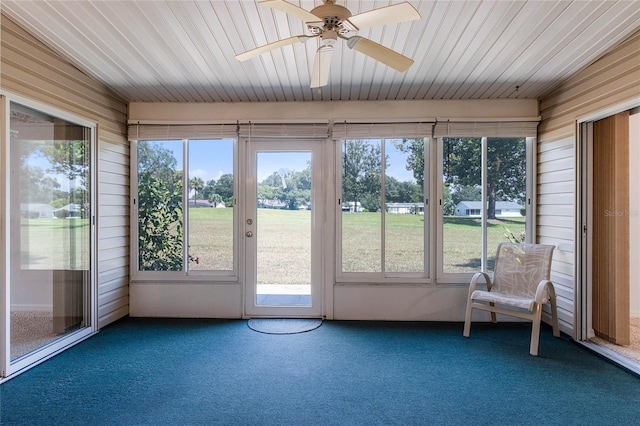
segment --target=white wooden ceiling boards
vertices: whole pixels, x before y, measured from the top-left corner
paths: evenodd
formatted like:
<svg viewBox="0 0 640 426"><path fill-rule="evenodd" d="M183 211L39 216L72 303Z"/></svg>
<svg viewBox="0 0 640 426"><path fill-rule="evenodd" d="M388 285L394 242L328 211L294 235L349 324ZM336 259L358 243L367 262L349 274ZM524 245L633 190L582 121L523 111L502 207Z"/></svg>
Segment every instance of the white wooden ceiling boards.
<svg viewBox="0 0 640 426"><path fill-rule="evenodd" d="M557 83L588 65L640 27L640 3L636 1L522 1L500 0L472 1L446 0L409 0L422 16L419 20L361 30L358 34L414 59L415 63L405 73L400 73L340 43L336 43L328 85L319 90L309 88L313 61L318 45L317 38L302 44L289 45L244 62L237 61L234 56L247 50L288 37L309 33L302 20L251 0L110 1L96 0L42 1L2 0L1 7L4 12L74 64L112 89L129 102L204 102L350 100L430 100L539 98L554 88ZM385 0L336 0L355 14L401 2ZM321 0L287 0L295 5L309 10L322 4Z"/></svg>

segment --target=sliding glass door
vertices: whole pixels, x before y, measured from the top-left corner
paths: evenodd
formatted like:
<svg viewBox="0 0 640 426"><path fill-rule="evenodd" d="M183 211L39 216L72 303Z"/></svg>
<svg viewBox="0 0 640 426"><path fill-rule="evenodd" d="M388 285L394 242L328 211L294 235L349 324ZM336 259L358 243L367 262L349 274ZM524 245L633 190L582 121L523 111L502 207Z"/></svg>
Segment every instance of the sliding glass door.
<svg viewBox="0 0 640 426"><path fill-rule="evenodd" d="M7 194L3 210L4 242L8 250L3 260L6 266L4 280L6 309L3 345L3 371L9 375L77 340L89 334L93 330L92 299L92 182L91 154L94 126L15 102L9 102L5 107L5 116L8 111L9 136L4 145L6 173L4 190Z"/></svg>

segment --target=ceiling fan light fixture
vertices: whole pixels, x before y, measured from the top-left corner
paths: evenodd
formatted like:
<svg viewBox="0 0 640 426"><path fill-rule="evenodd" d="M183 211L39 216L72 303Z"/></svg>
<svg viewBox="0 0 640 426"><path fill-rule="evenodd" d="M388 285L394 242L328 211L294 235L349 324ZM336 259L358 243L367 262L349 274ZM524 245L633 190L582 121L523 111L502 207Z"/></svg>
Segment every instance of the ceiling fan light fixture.
<svg viewBox="0 0 640 426"><path fill-rule="evenodd" d="M260 0L259 4L284 12L303 20L307 26L310 36L295 36L259 47L237 55L236 59L241 61L249 59L277 48L298 42L304 42L311 37L320 37L321 41L315 57L311 81L311 88L321 87L327 84L333 48L339 38L346 40L348 48L358 51L400 72L404 72L413 64L413 60L380 44L366 38L355 35L358 30L371 27L420 19L420 13L407 1L353 15L346 7L335 4L336 0L323 0L323 4L309 11L284 0Z"/></svg>

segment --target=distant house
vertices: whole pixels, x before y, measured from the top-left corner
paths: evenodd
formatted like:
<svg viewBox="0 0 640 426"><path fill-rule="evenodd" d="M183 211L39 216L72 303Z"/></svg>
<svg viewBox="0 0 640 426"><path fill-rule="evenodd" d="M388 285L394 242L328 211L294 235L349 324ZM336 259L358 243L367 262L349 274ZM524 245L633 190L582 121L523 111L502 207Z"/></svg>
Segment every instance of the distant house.
<svg viewBox="0 0 640 426"><path fill-rule="evenodd" d="M21 203L20 206L21 215L24 217L32 218L53 218L55 209L51 205L42 203Z"/></svg>
<svg viewBox="0 0 640 426"><path fill-rule="evenodd" d="M363 212L364 208L362 207L360 202L343 202L342 205L342 212Z"/></svg>
<svg viewBox="0 0 640 426"><path fill-rule="evenodd" d="M226 208L226 203L222 202L217 203L206 200L196 199L198 200L189 200L188 204L189 208Z"/></svg>
<svg viewBox="0 0 640 426"><path fill-rule="evenodd" d="M424 214L424 203L387 203L386 208L387 212L393 214Z"/></svg>
<svg viewBox="0 0 640 426"><path fill-rule="evenodd" d="M280 200L263 199L259 199L261 200L258 200L258 206L261 208L282 209L285 209L287 205L286 203Z"/></svg>
<svg viewBox="0 0 640 426"><path fill-rule="evenodd" d="M79 204L71 203L64 206L54 210L55 216L61 218L78 218L82 216L82 206Z"/></svg>
<svg viewBox="0 0 640 426"><path fill-rule="evenodd" d="M525 207L515 202L496 201L495 210L495 217L518 217L522 216L521 209ZM481 217L482 201L462 201L456 206L454 215L457 216Z"/></svg>

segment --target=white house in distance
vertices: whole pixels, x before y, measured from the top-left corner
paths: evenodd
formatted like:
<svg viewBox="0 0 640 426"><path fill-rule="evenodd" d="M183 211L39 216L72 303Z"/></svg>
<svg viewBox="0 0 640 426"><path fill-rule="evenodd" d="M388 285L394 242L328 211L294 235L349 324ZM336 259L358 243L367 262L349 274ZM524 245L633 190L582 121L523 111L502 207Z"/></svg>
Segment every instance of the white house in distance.
<svg viewBox="0 0 640 426"><path fill-rule="evenodd" d="M387 212L395 214L424 214L424 203L403 203L397 202L399 203L386 203Z"/></svg>
<svg viewBox="0 0 640 426"><path fill-rule="evenodd" d="M497 201L495 208L495 217L522 217L521 210L523 206L515 202ZM482 201L460 201L455 209L454 216L465 216L480 217L481 215Z"/></svg>

